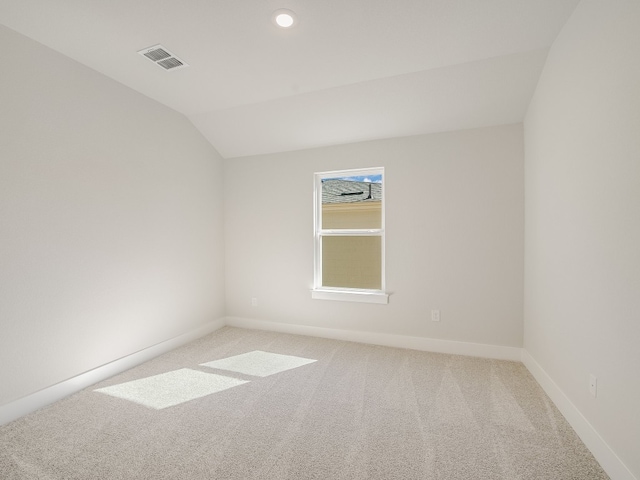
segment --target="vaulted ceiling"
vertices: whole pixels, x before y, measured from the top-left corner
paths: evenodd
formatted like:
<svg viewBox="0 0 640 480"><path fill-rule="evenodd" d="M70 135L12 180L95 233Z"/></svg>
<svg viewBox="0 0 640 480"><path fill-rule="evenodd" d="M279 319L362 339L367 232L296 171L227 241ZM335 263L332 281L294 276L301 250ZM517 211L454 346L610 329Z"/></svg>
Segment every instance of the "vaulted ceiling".
<svg viewBox="0 0 640 480"><path fill-rule="evenodd" d="M580 0L115 0L0 0L0 23L74 59L186 115L225 158L284 151L366 140L521 122L542 69L550 46ZM136 52L160 43L190 65L186 68L166 72ZM272 13L281 7L295 11L299 22L289 30L279 29L272 21Z"/></svg>

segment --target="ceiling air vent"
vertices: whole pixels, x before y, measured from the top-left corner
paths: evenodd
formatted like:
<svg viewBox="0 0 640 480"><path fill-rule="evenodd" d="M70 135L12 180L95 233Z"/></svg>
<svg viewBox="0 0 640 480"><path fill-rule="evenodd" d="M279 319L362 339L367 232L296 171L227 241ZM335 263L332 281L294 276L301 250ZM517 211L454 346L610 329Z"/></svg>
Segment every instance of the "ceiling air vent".
<svg viewBox="0 0 640 480"><path fill-rule="evenodd" d="M185 62L178 58L167 49L161 45L154 45L156 46L149 47L142 50L138 51L139 54L147 58L154 63L166 70L173 70L189 66Z"/></svg>

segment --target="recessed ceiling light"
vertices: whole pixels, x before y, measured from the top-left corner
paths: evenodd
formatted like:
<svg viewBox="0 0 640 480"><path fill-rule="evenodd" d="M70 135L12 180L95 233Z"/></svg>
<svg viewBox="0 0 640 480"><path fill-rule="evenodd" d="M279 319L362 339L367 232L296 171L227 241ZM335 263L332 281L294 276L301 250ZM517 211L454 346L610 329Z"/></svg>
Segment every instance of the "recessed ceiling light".
<svg viewBox="0 0 640 480"><path fill-rule="evenodd" d="M275 24L279 27L284 28L289 28L295 25L297 21L296 15L293 11L286 9L280 9L275 11L273 15L273 20Z"/></svg>

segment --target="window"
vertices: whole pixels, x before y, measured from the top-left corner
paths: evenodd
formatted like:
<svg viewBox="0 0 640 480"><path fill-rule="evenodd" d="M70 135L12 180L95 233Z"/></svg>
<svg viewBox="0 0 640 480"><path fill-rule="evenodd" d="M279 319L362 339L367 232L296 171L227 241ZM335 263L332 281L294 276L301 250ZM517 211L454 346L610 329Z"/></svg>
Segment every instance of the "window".
<svg viewBox="0 0 640 480"><path fill-rule="evenodd" d="M359 170L350 170L315 173L314 210L315 240L315 268L313 298L381 303L388 303L388 296L385 292L384 257L385 232L384 195L384 168L370 168Z"/></svg>

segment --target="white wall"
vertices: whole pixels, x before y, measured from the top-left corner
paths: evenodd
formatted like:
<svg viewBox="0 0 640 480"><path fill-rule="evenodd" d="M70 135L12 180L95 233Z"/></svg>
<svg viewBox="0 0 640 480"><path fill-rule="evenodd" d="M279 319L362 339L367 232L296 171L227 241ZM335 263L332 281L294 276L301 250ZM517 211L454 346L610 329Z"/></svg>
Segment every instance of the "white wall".
<svg viewBox="0 0 640 480"><path fill-rule="evenodd" d="M226 305L227 315L276 322L338 329L385 333L517 347L522 346L524 201L523 194L523 137L521 125L508 126L402 138L227 160L225 166ZM389 305L361 304L311 299L310 290L313 284L313 172L379 166L386 168L387 289L391 294ZM441 309L442 320L438 323L430 321L430 309ZM251 307L251 297L258 297L258 307Z"/></svg>
<svg viewBox="0 0 640 480"><path fill-rule="evenodd" d="M19 34L0 26L3 65L0 84L0 405L195 328L224 314L224 266L222 224L222 160L185 117ZM163 72L158 70L158 81L163 81Z"/></svg>
<svg viewBox="0 0 640 480"><path fill-rule="evenodd" d="M525 348L633 473L640 479L640 292L640 3L636 0L583 0L553 45L525 121L526 262L525 277ZM598 377L598 398L591 397L588 390L589 373Z"/></svg>

